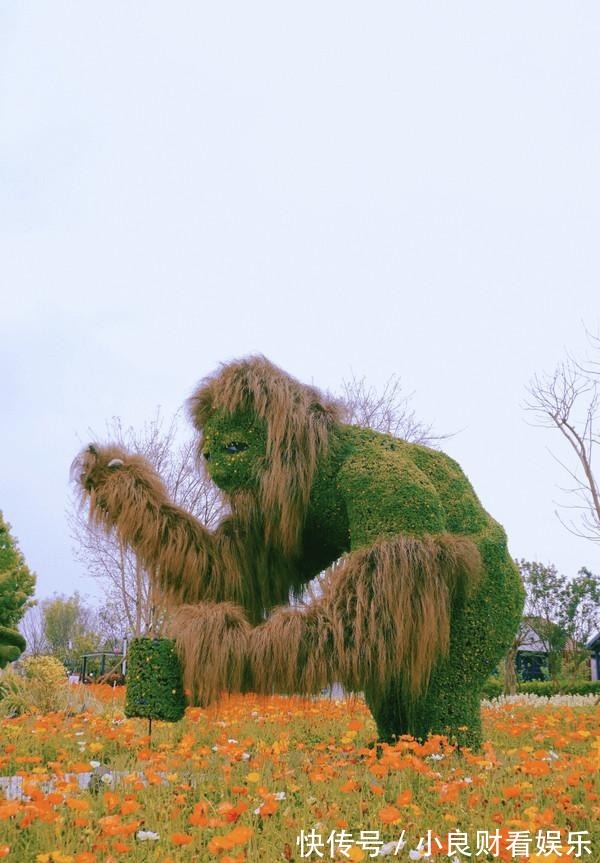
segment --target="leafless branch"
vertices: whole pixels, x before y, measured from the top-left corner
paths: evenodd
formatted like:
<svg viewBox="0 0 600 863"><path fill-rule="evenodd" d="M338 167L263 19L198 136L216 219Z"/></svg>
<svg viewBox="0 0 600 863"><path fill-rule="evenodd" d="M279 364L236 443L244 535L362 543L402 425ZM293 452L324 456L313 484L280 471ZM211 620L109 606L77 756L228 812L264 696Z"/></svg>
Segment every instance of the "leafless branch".
<svg viewBox="0 0 600 863"><path fill-rule="evenodd" d="M568 444L568 449L574 457L574 465L570 466L553 456L576 485L567 491L579 497L583 504L579 527L558 518L566 528L576 535L600 542L600 491L593 467L594 449L599 440L596 429L600 420L600 359L600 338L588 334L592 348L596 353L589 362L581 363L571 357L560 363L552 374L536 375L527 388L528 398L523 407L536 418L533 424L557 430Z"/></svg>

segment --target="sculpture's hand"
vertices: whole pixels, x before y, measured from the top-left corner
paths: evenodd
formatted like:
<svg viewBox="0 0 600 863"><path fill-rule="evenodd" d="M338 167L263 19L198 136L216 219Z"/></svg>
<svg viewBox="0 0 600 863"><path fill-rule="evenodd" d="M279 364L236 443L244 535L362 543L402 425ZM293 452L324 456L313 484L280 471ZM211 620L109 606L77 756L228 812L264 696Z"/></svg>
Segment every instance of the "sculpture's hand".
<svg viewBox="0 0 600 863"><path fill-rule="evenodd" d="M79 483L85 491L89 492L101 485L110 473L126 463L127 453L116 446L101 447L92 443L77 456L72 465L71 470L72 479Z"/></svg>
<svg viewBox="0 0 600 863"><path fill-rule="evenodd" d="M15 630L10 629L6 627L0 626L0 668L4 668L7 664L16 660L21 654L26 646L25 639Z"/></svg>

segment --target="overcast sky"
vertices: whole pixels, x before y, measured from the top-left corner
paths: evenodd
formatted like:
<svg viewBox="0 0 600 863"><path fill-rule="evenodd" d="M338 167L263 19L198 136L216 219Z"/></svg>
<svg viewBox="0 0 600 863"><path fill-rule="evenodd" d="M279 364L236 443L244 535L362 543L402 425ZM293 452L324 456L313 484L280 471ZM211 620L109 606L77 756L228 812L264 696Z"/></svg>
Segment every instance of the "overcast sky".
<svg viewBox="0 0 600 863"><path fill-rule="evenodd" d="M506 526L512 555L552 563L571 576L584 564L599 572L599 548L566 532L554 515L563 475L546 448L565 455L552 433L528 426L521 405L531 375L554 366L567 349L584 351L584 325L596 329L600 318L600 4L591 2L315 3L100 2L88 3L5 0L0 4L0 280L1 438L0 505L38 579L38 593L100 593L73 558L65 519L69 464L90 433L116 414L128 425L141 426L160 406L167 417L181 405L199 379L225 360L258 351L302 380L333 390L353 372L378 387L398 373L421 419L442 432L459 432L443 445L463 466L488 511Z"/></svg>

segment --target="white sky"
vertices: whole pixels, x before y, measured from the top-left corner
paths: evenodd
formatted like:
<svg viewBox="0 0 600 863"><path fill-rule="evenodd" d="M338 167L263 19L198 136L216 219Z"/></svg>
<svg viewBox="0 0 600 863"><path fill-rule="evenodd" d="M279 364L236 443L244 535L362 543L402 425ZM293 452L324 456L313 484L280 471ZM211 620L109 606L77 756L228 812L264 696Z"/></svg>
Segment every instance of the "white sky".
<svg viewBox="0 0 600 863"><path fill-rule="evenodd" d="M600 4L589 2L354 3L46 2L3 0L0 11L0 350L2 390L0 505L38 579L38 596L59 592L99 593L72 558L65 518L69 464L89 433L114 415L138 427L161 407L167 417L184 401L199 378L230 358L259 351L302 380L333 390L353 371L378 387L394 372L415 395L417 414L441 432L462 430L443 447L461 462L487 509L507 527L512 555L551 562L571 576L582 564L599 571L598 548L567 533L553 515L562 473L545 448L556 442L551 433L528 426L521 406L532 373L554 367L566 348L584 349L584 325L598 327L600 254Z"/></svg>

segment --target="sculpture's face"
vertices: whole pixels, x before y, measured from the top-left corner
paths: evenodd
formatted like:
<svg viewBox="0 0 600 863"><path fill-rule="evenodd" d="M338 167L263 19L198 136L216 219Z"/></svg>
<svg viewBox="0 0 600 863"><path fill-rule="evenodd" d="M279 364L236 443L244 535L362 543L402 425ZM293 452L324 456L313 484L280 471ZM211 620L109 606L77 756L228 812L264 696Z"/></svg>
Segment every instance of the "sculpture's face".
<svg viewBox="0 0 600 863"><path fill-rule="evenodd" d="M260 474L264 471L267 438L266 424L254 415L242 412L232 414L216 411L204 425L202 433L201 453L210 476L217 486L229 493L239 489L251 489L256 488Z"/></svg>

